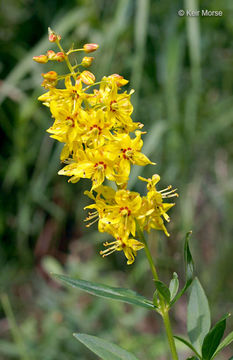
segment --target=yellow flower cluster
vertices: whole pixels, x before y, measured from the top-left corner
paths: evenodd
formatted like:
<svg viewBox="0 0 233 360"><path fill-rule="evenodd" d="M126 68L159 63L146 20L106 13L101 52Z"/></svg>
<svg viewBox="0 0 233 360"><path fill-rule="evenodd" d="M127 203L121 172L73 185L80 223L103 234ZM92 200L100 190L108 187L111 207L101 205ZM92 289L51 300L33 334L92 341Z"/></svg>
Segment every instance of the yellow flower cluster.
<svg viewBox="0 0 233 360"><path fill-rule="evenodd" d="M101 252L101 256L106 256L115 251L123 250L129 264L133 263L137 251L144 247L143 243L135 239L136 235L136 220L140 226L142 230L150 231L151 228L164 231L167 236L169 235L164 224L164 220L169 221L168 211L174 204L162 202L165 197L177 196L174 190L169 187L161 191L156 191L156 185L160 178L157 174L150 179L139 178L147 183L148 194L142 198L139 193L126 190L132 164L143 166L152 163L141 151L143 145L141 128L143 124L133 122L131 115L134 110L130 100L133 90L129 93L121 91L121 87L129 82L117 73L104 78L96 84L94 74L86 70L79 72L79 65L71 66L68 55L77 51L93 52L99 47L95 44L85 44L82 49L71 49L65 53L60 44L61 37L50 30L49 37L50 42L56 42L64 59L68 66L70 73L65 76L58 76L57 72L51 71L42 75L44 79L42 84L48 91L39 98L50 110L55 123L47 130L52 138L64 143L60 158L62 162L66 164L58 173L70 177L68 181L75 183L82 178L91 179L91 190L85 192L95 203L86 207L95 210L89 214L87 219L92 221L88 226L97 220L99 232L108 232L116 239L112 242L103 244L109 248ZM34 60L41 63L42 56L59 62L56 57L52 58L53 51L49 50L47 55L34 56ZM105 179L115 182L118 190L103 185ZM94 58L84 57L80 65L88 67ZM64 79L65 88L56 88L58 81Z"/></svg>

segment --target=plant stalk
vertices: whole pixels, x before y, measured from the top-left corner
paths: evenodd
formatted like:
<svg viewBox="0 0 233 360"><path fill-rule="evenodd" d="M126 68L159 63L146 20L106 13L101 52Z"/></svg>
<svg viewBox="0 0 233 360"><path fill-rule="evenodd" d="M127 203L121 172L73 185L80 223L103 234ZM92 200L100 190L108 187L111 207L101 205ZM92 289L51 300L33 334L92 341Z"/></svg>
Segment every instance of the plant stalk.
<svg viewBox="0 0 233 360"><path fill-rule="evenodd" d="M65 52L60 43L59 40L56 40L56 43L59 48L61 51L62 52L64 53L64 57L67 65L70 71L72 76L73 76L73 77L76 82L76 75L74 71L73 67L70 62L67 54L69 54Z"/></svg>
<svg viewBox="0 0 233 360"><path fill-rule="evenodd" d="M166 305L162 296L160 296L160 313L163 319L164 324L169 345L172 357L173 360L179 360L175 344L171 326L169 315L169 310L167 305ZM149 248L146 240L142 231L140 230L139 229L138 234L140 239L144 244L145 245L144 249L151 269L154 279L155 280L159 280L158 274Z"/></svg>

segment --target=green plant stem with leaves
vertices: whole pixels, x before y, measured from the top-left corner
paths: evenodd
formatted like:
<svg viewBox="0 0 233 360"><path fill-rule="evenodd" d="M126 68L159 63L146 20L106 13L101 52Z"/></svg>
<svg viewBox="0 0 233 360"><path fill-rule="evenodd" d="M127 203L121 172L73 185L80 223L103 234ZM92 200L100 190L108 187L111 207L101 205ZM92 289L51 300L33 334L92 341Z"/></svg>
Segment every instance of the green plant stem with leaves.
<svg viewBox="0 0 233 360"><path fill-rule="evenodd" d="M176 348L172 331L170 319L169 314L169 308L165 303L164 298L160 295L159 294L160 303L158 308L158 312L161 314L164 324L169 345L173 360L178 360L178 356ZM144 244L145 245L144 249L155 281L159 281L158 273L155 266L151 253L146 240L142 231L138 229L138 234L140 239Z"/></svg>
<svg viewBox="0 0 233 360"><path fill-rule="evenodd" d="M169 288L159 279L147 242L137 223L137 233L141 240L145 245L145 252L154 277L156 290L154 294L153 302L131 290L122 288L116 288L101 284L78 279L73 279L68 276L53 274L57 279L68 285L85 291L93 295L108 299L116 300L138 306L148 310L155 310L162 316L164 323L172 357L172 360L179 360L174 340L175 339L182 343L191 351L193 355L185 360L212 360L226 347L233 342L233 332L229 333L222 341L226 325L226 320L230 314L224 315L211 329L211 323L210 312L207 298L203 289L198 279L193 277L193 261L189 246L189 239L191 232L187 233L184 246L184 254L186 281L183 288L179 290L178 274L174 273ZM138 358L133 354L112 343L94 336L83 334L75 334L73 336L103 360L112 360L113 356L115 360L138 360ZM189 339L173 335L169 317L169 310L187 290L192 283L191 291L189 297L187 313L187 331ZM231 358L227 360L233 360L232 356Z"/></svg>

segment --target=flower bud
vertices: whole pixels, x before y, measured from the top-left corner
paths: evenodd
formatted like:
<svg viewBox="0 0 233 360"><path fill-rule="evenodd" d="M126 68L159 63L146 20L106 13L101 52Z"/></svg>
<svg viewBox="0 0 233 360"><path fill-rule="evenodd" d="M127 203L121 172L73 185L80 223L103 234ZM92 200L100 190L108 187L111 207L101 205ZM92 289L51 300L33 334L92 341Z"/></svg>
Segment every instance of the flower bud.
<svg viewBox="0 0 233 360"><path fill-rule="evenodd" d="M59 62L60 62L64 61L65 57L64 53L63 52L59 52L55 54L54 59L55 60Z"/></svg>
<svg viewBox="0 0 233 360"><path fill-rule="evenodd" d="M53 50L49 50L48 49L47 54L49 60L54 60L54 58L56 55L54 51Z"/></svg>
<svg viewBox="0 0 233 360"><path fill-rule="evenodd" d="M48 28L49 37L49 41L52 42L56 42L57 40L59 41L61 40L61 36L56 34L55 32L50 29L52 28Z"/></svg>
<svg viewBox="0 0 233 360"><path fill-rule="evenodd" d="M91 44L85 44L83 47L84 51L87 53L93 52L97 50L99 46L100 45L93 43L89 43Z"/></svg>
<svg viewBox="0 0 233 360"><path fill-rule="evenodd" d="M44 63L44 64L48 62L48 57L45 55L38 55L40 56L35 56L34 55L33 60L39 63Z"/></svg>
<svg viewBox="0 0 233 360"><path fill-rule="evenodd" d="M54 71L50 71L46 73L44 73L40 74L44 77L42 78L52 81L57 80L58 74Z"/></svg>
<svg viewBox="0 0 233 360"><path fill-rule="evenodd" d="M87 85L91 85L95 82L95 78L94 74L91 73L91 72L84 70L86 71L83 71L80 75L80 77L81 81Z"/></svg>
<svg viewBox="0 0 233 360"><path fill-rule="evenodd" d="M126 85L128 82L129 81L123 78L125 77L118 75L120 74L113 74L109 76L108 77L108 78L112 79L117 83L115 84L119 87Z"/></svg>
<svg viewBox="0 0 233 360"><path fill-rule="evenodd" d="M55 87L57 83L58 79L58 74L54 71L50 71L46 73L42 73L41 75L43 76L44 80L41 85L45 88L48 89L52 87Z"/></svg>
<svg viewBox="0 0 233 360"><path fill-rule="evenodd" d="M91 65L94 58L92 57L84 57L82 60L81 65L84 67L89 67Z"/></svg>

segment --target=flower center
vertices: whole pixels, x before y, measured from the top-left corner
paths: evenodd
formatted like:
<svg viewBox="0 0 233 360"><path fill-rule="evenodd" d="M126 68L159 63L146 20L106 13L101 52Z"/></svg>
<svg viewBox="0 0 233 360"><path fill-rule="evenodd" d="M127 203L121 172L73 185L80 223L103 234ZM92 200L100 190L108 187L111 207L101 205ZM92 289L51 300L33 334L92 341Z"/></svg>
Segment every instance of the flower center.
<svg viewBox="0 0 233 360"><path fill-rule="evenodd" d="M99 171L103 171L103 169L106 169L107 165L102 161L101 161L97 163L93 166Z"/></svg>
<svg viewBox="0 0 233 360"><path fill-rule="evenodd" d="M122 216L130 216L131 212L131 210L127 207L121 207L119 211Z"/></svg>
<svg viewBox="0 0 233 360"><path fill-rule="evenodd" d="M71 116L67 116L66 118L67 124L71 126L72 127L76 126L75 125L75 122L73 118Z"/></svg>
<svg viewBox="0 0 233 360"><path fill-rule="evenodd" d="M130 159L132 157L133 153L132 147L131 149L130 147L126 149L121 149L121 150L123 153L123 158L126 159Z"/></svg>
<svg viewBox="0 0 233 360"><path fill-rule="evenodd" d="M117 104L117 101L116 100L112 100L110 103L110 110L113 112L115 112L117 107L118 106L113 104Z"/></svg>
<svg viewBox="0 0 233 360"><path fill-rule="evenodd" d="M92 129L98 130L99 136L101 134L102 130L100 127L95 124L89 128L91 129L89 130L94 130Z"/></svg>

